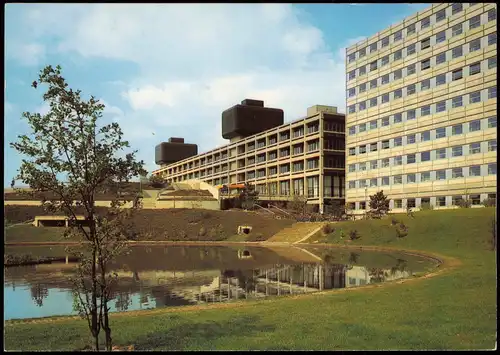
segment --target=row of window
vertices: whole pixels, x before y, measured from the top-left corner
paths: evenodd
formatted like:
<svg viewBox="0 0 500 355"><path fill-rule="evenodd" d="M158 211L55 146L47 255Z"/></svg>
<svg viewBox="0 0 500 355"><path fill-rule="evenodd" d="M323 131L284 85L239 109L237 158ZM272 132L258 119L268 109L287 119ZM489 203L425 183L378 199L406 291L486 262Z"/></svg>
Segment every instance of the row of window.
<svg viewBox="0 0 500 355"><path fill-rule="evenodd" d="M445 127L440 127L432 130L428 130L418 133L409 134L407 135L384 140L380 142L376 142L369 144L365 144L358 147L353 147L349 148L349 155L352 156L356 155L356 151L359 154L376 151L380 149L386 149L434 140L478 131L490 128L497 128L497 116L493 116L482 120L480 119L468 122Z"/></svg>
<svg viewBox="0 0 500 355"><path fill-rule="evenodd" d="M352 53L347 56L347 62L350 63L367 55L389 46L390 43L395 43L403 39L403 35L407 37L431 26L431 24L435 24L445 20L447 16L453 15L462 11L463 4L453 4L451 7L440 10L434 14L427 17L416 23L409 25L404 29L398 31L391 35L385 37L379 41L372 43L366 47L362 48L356 52ZM481 15L478 15L468 20L468 28L471 29L478 28L481 24ZM486 21L491 21L496 19L496 9L492 9L487 12L484 24ZM478 3L471 3L470 7L477 4Z"/></svg>
<svg viewBox="0 0 500 355"><path fill-rule="evenodd" d="M368 187L376 187L396 185L418 183L434 181L441 181L451 179L469 177L476 177L497 174L497 164L495 163L484 165L476 165L464 167L460 167L415 173L402 174L391 176L386 176L378 178L364 179L349 181L348 186L349 189L363 188Z"/></svg>
<svg viewBox="0 0 500 355"><path fill-rule="evenodd" d="M488 46L496 44L497 40L497 35L496 32L485 37L476 39L466 44L460 45L436 55L416 63L411 64L403 68L359 84L355 87L347 88L347 97L349 98L395 81L406 77L410 75L420 73L428 69L468 54L482 49ZM496 55L488 63L488 67L491 68L496 67ZM365 75L367 70L362 67L360 70L361 75ZM389 63L382 60L381 68Z"/></svg>
<svg viewBox="0 0 500 355"><path fill-rule="evenodd" d="M454 37L463 33L462 24L458 24L433 36L425 38L419 42L411 44L404 48L395 51L379 59L375 59L371 62L352 70L347 73L347 80L349 81L367 74L369 72L373 72L385 66L403 59L409 56L443 42L448 38ZM495 44L497 40L497 34L494 32L484 37L475 39L465 44L457 46L451 49L446 50L433 57L431 57L436 64L440 64L459 57L468 53L476 51L489 45Z"/></svg>
<svg viewBox="0 0 500 355"><path fill-rule="evenodd" d="M419 207L424 204L428 204L437 207L446 207L459 206L461 201L462 200L467 199L471 201L471 205L477 206L482 204L484 200L489 199L496 200L496 193L490 194L475 194L465 195L443 196L429 197L401 199L397 199L391 200L389 206L391 209L412 208ZM361 201L353 203L355 202L348 203L349 209L366 210L366 201Z"/></svg>
<svg viewBox="0 0 500 355"><path fill-rule="evenodd" d="M378 160L374 160L369 162L370 169L376 169L380 166L381 167L397 166L405 164L450 158L489 152L497 151L497 144L496 139L485 142L474 142L464 146L460 145L421 152L413 154L401 155L389 158L385 158L381 160L379 165ZM372 144L364 145L359 147L358 154L362 154L367 153L367 147L373 152L378 150L377 142ZM358 171L362 171L366 170L366 162L356 164ZM382 149L389 149L389 140L382 141ZM349 167L349 172L353 172L356 171L356 165L352 163ZM393 140L398 144L402 144L402 137L399 137ZM350 148L350 155L356 155L351 153L354 148ZM406 136L408 145L409 139L410 136Z"/></svg>
<svg viewBox="0 0 500 355"><path fill-rule="evenodd" d="M464 106L466 104L473 104L489 100L497 97L497 86L486 89L476 91L464 96L457 96L451 99L443 100L436 103L423 106L419 108L411 109L404 112L399 112L392 115L385 116L379 119L372 120L367 123L363 123L356 125L350 126L348 130L350 136L358 133L362 133L368 130L373 130L382 127L386 127L391 125L410 121L415 119L418 117L422 117L447 111Z"/></svg>
<svg viewBox="0 0 500 355"><path fill-rule="evenodd" d="M381 95L360 102L349 106L348 109L348 113L360 112L368 108L372 108L394 100L410 96L418 92L422 92L428 90L433 89L451 82L462 79L466 76L470 76L478 74L481 72L481 62L477 62L465 68L468 72L464 74L464 68L460 68L448 73L444 73L434 77L426 79L418 83L409 85ZM492 92L496 92L496 86L492 88ZM488 65L485 61L484 66Z"/></svg>

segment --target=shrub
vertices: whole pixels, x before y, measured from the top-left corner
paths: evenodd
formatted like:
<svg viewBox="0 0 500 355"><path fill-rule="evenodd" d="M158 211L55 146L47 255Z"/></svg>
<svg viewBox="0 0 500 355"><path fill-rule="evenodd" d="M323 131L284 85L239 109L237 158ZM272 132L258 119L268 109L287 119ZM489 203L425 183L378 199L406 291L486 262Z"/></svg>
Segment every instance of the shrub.
<svg viewBox="0 0 500 355"><path fill-rule="evenodd" d="M488 207L494 207L496 204L496 199L492 198L488 198L482 201L483 206Z"/></svg>
<svg viewBox="0 0 500 355"><path fill-rule="evenodd" d="M462 198L458 200L456 204L458 206L461 208L470 208L472 204L470 200L471 199L464 199Z"/></svg>
<svg viewBox="0 0 500 355"><path fill-rule="evenodd" d="M370 206L370 217L375 218L380 218L384 215L388 213L389 209L389 200L386 195L383 194L383 190L382 190L371 196L370 197L369 208Z"/></svg>
<svg viewBox="0 0 500 355"><path fill-rule="evenodd" d="M187 239L187 234L185 230L180 230L178 234L178 236L179 240L183 240Z"/></svg>
<svg viewBox="0 0 500 355"><path fill-rule="evenodd" d="M334 232L336 230L329 224L325 224L322 229L323 234L328 235Z"/></svg>
<svg viewBox="0 0 500 355"><path fill-rule="evenodd" d="M352 240L356 240L360 238L361 237L356 229L349 231L349 239Z"/></svg>
<svg viewBox="0 0 500 355"><path fill-rule="evenodd" d="M204 226L202 226L199 231L198 234L200 236L205 236L206 234L206 230Z"/></svg>
<svg viewBox="0 0 500 355"><path fill-rule="evenodd" d="M432 210L435 208L429 203L431 202L425 202L421 204L420 209L421 210Z"/></svg>
<svg viewBox="0 0 500 355"><path fill-rule="evenodd" d="M393 215L391 218L391 225L397 225L399 222Z"/></svg>
<svg viewBox="0 0 500 355"><path fill-rule="evenodd" d="M396 226L396 233L398 238L402 238L407 236L408 234L408 228L405 224L401 223L400 224Z"/></svg>

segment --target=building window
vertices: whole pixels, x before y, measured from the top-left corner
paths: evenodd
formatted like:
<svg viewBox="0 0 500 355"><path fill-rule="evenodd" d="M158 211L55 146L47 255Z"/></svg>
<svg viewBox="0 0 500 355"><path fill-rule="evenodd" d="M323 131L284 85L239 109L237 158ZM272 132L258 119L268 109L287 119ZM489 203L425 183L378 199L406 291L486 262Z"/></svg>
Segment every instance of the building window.
<svg viewBox="0 0 500 355"><path fill-rule="evenodd" d="M446 180L446 170L439 170L437 171L436 172L436 180Z"/></svg>
<svg viewBox="0 0 500 355"><path fill-rule="evenodd" d="M361 210L365 210L366 208L366 201L363 201L359 203L360 208ZM363 187L366 186L366 182L365 184L364 182Z"/></svg>
<svg viewBox="0 0 500 355"><path fill-rule="evenodd" d="M442 128L437 128L436 131L436 139L442 138L446 137L446 128L444 127L440 127Z"/></svg>
<svg viewBox="0 0 500 355"><path fill-rule="evenodd" d="M402 97L402 89L398 89L394 91L393 95L394 99L398 99Z"/></svg>
<svg viewBox="0 0 500 355"><path fill-rule="evenodd" d="M463 169L461 168L453 168L452 171L452 178L461 178L465 177L463 175Z"/></svg>
<svg viewBox="0 0 500 355"><path fill-rule="evenodd" d="M364 84L360 84L359 87L359 93L362 93L366 91L366 83L362 83Z"/></svg>
<svg viewBox="0 0 500 355"><path fill-rule="evenodd" d="M470 166L469 169L469 176L479 176L481 175L480 166L478 165L474 166Z"/></svg>
<svg viewBox="0 0 500 355"><path fill-rule="evenodd" d="M462 107L463 103L462 96L457 96L459 97L454 97L452 100L452 108Z"/></svg>
<svg viewBox="0 0 500 355"><path fill-rule="evenodd" d="M412 173L413 174L407 174L407 183L415 183L416 181L416 174Z"/></svg>
<svg viewBox="0 0 500 355"><path fill-rule="evenodd" d="M409 55L414 54L416 50L416 45L414 44L412 44L407 47L407 55Z"/></svg>
<svg viewBox="0 0 500 355"><path fill-rule="evenodd" d="M377 143L374 143L370 144L370 152L374 152L377 151Z"/></svg>
<svg viewBox="0 0 500 355"><path fill-rule="evenodd" d="M378 161L376 160L372 160L370 163L370 168L371 170L379 168L378 167Z"/></svg>
<svg viewBox="0 0 500 355"><path fill-rule="evenodd" d="M348 108L348 113L355 113L356 109L355 110L355 105L350 105Z"/></svg>
<svg viewBox="0 0 500 355"><path fill-rule="evenodd" d="M355 88L352 88L348 90L348 97L356 96L355 95Z"/></svg>
<svg viewBox="0 0 500 355"><path fill-rule="evenodd" d="M400 30L394 33L394 42L398 41L402 39L402 31Z"/></svg>
<svg viewBox="0 0 500 355"><path fill-rule="evenodd" d="M361 145L363 146L359 146L359 153L362 154L366 153L366 145Z"/></svg>
<svg viewBox="0 0 500 355"><path fill-rule="evenodd" d="M488 142L488 152L492 152L497 151L497 141L495 140L491 140L489 141Z"/></svg>
<svg viewBox="0 0 500 355"><path fill-rule="evenodd" d="M488 120L488 128L496 128L497 126L497 116L492 116L494 117L489 117Z"/></svg>
<svg viewBox="0 0 500 355"><path fill-rule="evenodd" d="M463 25L461 22L460 24L454 25L452 28L452 37L462 34L463 30Z"/></svg>
<svg viewBox="0 0 500 355"><path fill-rule="evenodd" d="M401 166L402 164L402 156L398 156L394 157L394 166Z"/></svg>
<svg viewBox="0 0 500 355"><path fill-rule="evenodd" d="M396 137L398 138L394 138L394 147L401 146L402 146L402 137Z"/></svg>
<svg viewBox="0 0 500 355"><path fill-rule="evenodd" d="M374 42L376 43L372 43L369 47L370 49L370 53L372 53L376 51L377 51L378 47L377 49L378 45L377 47L377 42Z"/></svg>
<svg viewBox="0 0 500 355"><path fill-rule="evenodd" d="M366 66L361 66L359 69L359 76L365 75L366 73Z"/></svg>
<svg viewBox="0 0 500 355"><path fill-rule="evenodd" d="M389 117L383 117L381 120L381 126L388 126L389 124Z"/></svg>
<svg viewBox="0 0 500 355"><path fill-rule="evenodd" d="M374 62L370 63L370 71L373 71L377 69L377 61L372 61Z"/></svg>
<svg viewBox="0 0 500 355"><path fill-rule="evenodd" d="M389 184L389 177L382 177L381 180L381 185L384 186L390 185Z"/></svg>
<svg viewBox="0 0 500 355"><path fill-rule="evenodd" d="M389 167L390 165L390 160L389 158L385 158L381 160L381 166L382 168Z"/></svg>
<svg viewBox="0 0 500 355"><path fill-rule="evenodd" d="M410 110L408 110L407 113L407 120L412 120L416 118L416 110L414 109Z"/></svg>
<svg viewBox="0 0 500 355"><path fill-rule="evenodd" d="M429 89L430 87L430 79L426 79L421 82L421 91L424 91Z"/></svg>
<svg viewBox="0 0 500 355"><path fill-rule="evenodd" d="M412 65L407 66L406 70L406 74L409 75L414 74L416 71L416 65L414 64L410 64Z"/></svg>
<svg viewBox="0 0 500 355"><path fill-rule="evenodd" d="M475 39L469 43L469 52L473 52L481 49L481 44L480 39Z"/></svg>
<svg viewBox="0 0 500 355"><path fill-rule="evenodd" d="M471 30L480 26L481 25L480 16L481 15L476 15L478 16L475 16L469 20L469 29Z"/></svg>
<svg viewBox="0 0 500 355"><path fill-rule="evenodd" d="M385 140L381 142L381 145L382 149L389 149L389 140Z"/></svg>
<svg viewBox="0 0 500 355"><path fill-rule="evenodd" d="M416 85L414 84L410 84L412 85L407 86L406 90L407 96L409 96L415 93L416 91Z"/></svg>
<svg viewBox="0 0 500 355"><path fill-rule="evenodd" d="M453 81L457 80L462 79L463 75L463 73L462 69L459 69L452 72L452 79Z"/></svg>
<svg viewBox="0 0 500 355"><path fill-rule="evenodd" d="M477 154L481 152L481 144L477 142L475 143L471 143L469 146L469 154Z"/></svg>
<svg viewBox="0 0 500 355"><path fill-rule="evenodd" d="M389 74L385 74L387 75L382 76L381 80L381 84L383 85L388 83L389 81Z"/></svg>
<svg viewBox="0 0 500 355"><path fill-rule="evenodd" d="M441 101L436 104L436 113L440 113L441 112L446 111L446 101Z"/></svg>
<svg viewBox="0 0 500 355"><path fill-rule="evenodd" d="M348 63L350 63L354 61L355 61L355 53L351 53L353 54L349 54L348 57Z"/></svg>
<svg viewBox="0 0 500 355"><path fill-rule="evenodd" d="M371 180L370 178L370 187L376 187L377 185L377 180L376 178L372 178Z"/></svg>
<svg viewBox="0 0 500 355"><path fill-rule="evenodd" d="M354 172L356 171L356 167L355 164L350 164L348 170L349 168L349 172Z"/></svg>
<svg viewBox="0 0 500 355"><path fill-rule="evenodd" d="M370 89L373 89L377 87L378 83L377 84L377 79L374 79L370 81Z"/></svg>
<svg viewBox="0 0 500 355"><path fill-rule="evenodd" d="M469 66L469 75L473 75L477 74L481 72L481 65L478 61L478 63L475 63Z"/></svg>
<svg viewBox="0 0 500 355"><path fill-rule="evenodd" d="M388 46L389 44L389 36L386 37L381 40L381 44L382 48Z"/></svg>
<svg viewBox="0 0 500 355"><path fill-rule="evenodd" d="M416 154L408 154L407 157L407 164L412 164L416 162Z"/></svg>
<svg viewBox="0 0 500 355"><path fill-rule="evenodd" d="M436 150L436 159L445 159L446 157L446 148L441 148Z"/></svg>
<svg viewBox="0 0 500 355"><path fill-rule="evenodd" d="M495 56L496 57L492 57L488 59L488 69L491 69L496 67L497 65L497 57Z"/></svg>
<svg viewBox="0 0 500 355"><path fill-rule="evenodd" d="M446 39L446 32L444 31L439 32L436 36L436 43L440 43L445 41Z"/></svg>
<svg viewBox="0 0 500 355"><path fill-rule="evenodd" d="M356 153L355 152L355 148L349 148L349 154L350 156L354 156Z"/></svg>
<svg viewBox="0 0 500 355"><path fill-rule="evenodd" d="M394 208L402 208L402 200L400 199L395 199L394 202Z"/></svg>
<svg viewBox="0 0 500 355"><path fill-rule="evenodd" d="M389 64L389 57L388 55L383 57L382 56L381 62L381 66L385 66L385 65Z"/></svg>
<svg viewBox="0 0 500 355"><path fill-rule="evenodd" d="M496 20L496 9L490 9L488 12L488 22Z"/></svg>
<svg viewBox="0 0 500 355"><path fill-rule="evenodd" d="M356 134L356 126L353 126L349 127L349 135L353 135Z"/></svg>
<svg viewBox="0 0 500 355"><path fill-rule="evenodd" d="M452 135L459 135L463 133L463 128L462 124L460 124L452 126Z"/></svg>
<svg viewBox="0 0 500 355"><path fill-rule="evenodd" d="M462 11L463 9L463 4L461 3L453 3L452 6L452 15L453 15Z"/></svg>
<svg viewBox="0 0 500 355"><path fill-rule="evenodd" d="M402 50L398 50L394 52L394 61L396 61L402 59Z"/></svg>
<svg viewBox="0 0 500 355"><path fill-rule="evenodd" d="M497 164L495 163L491 163L493 164L488 164L488 175L496 175L497 173Z"/></svg>
<svg viewBox="0 0 500 355"><path fill-rule="evenodd" d="M314 159L312 160L307 160L307 169L309 170L314 169L318 169L319 167L319 161L318 159ZM302 167L304 166L302 165L304 164L300 163Z"/></svg>
<svg viewBox="0 0 500 355"><path fill-rule="evenodd" d="M438 65L442 63L446 62L446 53L441 53L436 56L436 65Z"/></svg>
<svg viewBox="0 0 500 355"><path fill-rule="evenodd" d="M359 187L362 188L366 187L366 180L364 179L360 180L359 181Z"/></svg>
<svg viewBox="0 0 500 355"><path fill-rule="evenodd" d="M461 45L452 49L452 59L454 59L462 56L463 54L463 49Z"/></svg>
<svg viewBox="0 0 500 355"><path fill-rule="evenodd" d="M481 102L481 92L479 91L475 91L477 92L470 93L469 100L469 104Z"/></svg>
<svg viewBox="0 0 500 355"><path fill-rule="evenodd" d="M423 50L430 47L430 38L427 38L421 41L421 50Z"/></svg>
<svg viewBox="0 0 500 355"><path fill-rule="evenodd" d="M375 107L377 104L377 98L372 98L369 100L370 106L371 107Z"/></svg>
<svg viewBox="0 0 500 355"><path fill-rule="evenodd" d="M398 113L394 114L393 122L394 124L399 123L403 122L402 121L402 113Z"/></svg>
<svg viewBox="0 0 500 355"><path fill-rule="evenodd" d="M359 58L364 57L366 54L366 48L363 48L359 50Z"/></svg>
<svg viewBox="0 0 500 355"><path fill-rule="evenodd" d="M454 196L452 196L452 205L457 206L458 206L463 199L462 196L458 195Z"/></svg>
<svg viewBox="0 0 500 355"><path fill-rule="evenodd" d="M430 151L425 151L427 152L421 152L421 160L422 162L429 161L430 161Z"/></svg>
<svg viewBox="0 0 500 355"><path fill-rule="evenodd" d="M425 172L421 173L420 177L420 181L423 182L430 181L431 179L430 172Z"/></svg>
<svg viewBox="0 0 500 355"><path fill-rule="evenodd" d="M389 102L389 93L385 93L387 94L383 94L381 98L381 102L382 104L385 103Z"/></svg>
<svg viewBox="0 0 500 355"><path fill-rule="evenodd" d="M430 139L430 131L426 131L421 133L421 140L422 142L429 141Z"/></svg>
<svg viewBox="0 0 500 355"><path fill-rule="evenodd" d="M436 204L438 207L442 207L446 206L446 197L442 196L443 197L437 197L436 200Z"/></svg>
<svg viewBox="0 0 500 355"><path fill-rule="evenodd" d="M439 22L445 19L446 16L445 9L443 9L436 12L436 22Z"/></svg>
<svg viewBox="0 0 500 355"><path fill-rule="evenodd" d="M436 77L436 86L438 86L442 85L446 83L446 74L441 74L437 76Z"/></svg>
<svg viewBox="0 0 500 355"><path fill-rule="evenodd" d="M402 175L395 175L393 178L393 184L395 185L402 184Z"/></svg>
<svg viewBox="0 0 500 355"><path fill-rule="evenodd" d="M415 208L416 206L416 199L414 198L410 198L408 199L407 200L407 208Z"/></svg>
<svg viewBox="0 0 500 355"><path fill-rule="evenodd" d="M366 123L362 123L364 124L360 124L359 127L359 132L361 133L366 131Z"/></svg>
<svg viewBox="0 0 500 355"><path fill-rule="evenodd" d="M364 101L362 102L360 102L359 105L359 111L365 110L366 108L366 102Z"/></svg>
<svg viewBox="0 0 500 355"><path fill-rule="evenodd" d="M430 17L427 17L421 20L421 29L424 29L430 26Z"/></svg>
<svg viewBox="0 0 500 355"><path fill-rule="evenodd" d="M370 127L371 131L373 129L377 129L377 120L372 120L374 121L370 121Z"/></svg>
<svg viewBox="0 0 500 355"><path fill-rule="evenodd" d="M495 87L491 87L489 88L488 89L488 99L496 98L497 96L497 88Z"/></svg>
<svg viewBox="0 0 500 355"><path fill-rule="evenodd" d="M355 181L349 181L349 189L355 189Z"/></svg>
<svg viewBox="0 0 500 355"><path fill-rule="evenodd" d="M412 34L416 33L416 25L414 24L409 25L406 29L406 35L408 36Z"/></svg>
<svg viewBox="0 0 500 355"><path fill-rule="evenodd" d="M458 157L463 155L463 153L462 146L454 146L456 147L452 147L452 157Z"/></svg>
<svg viewBox="0 0 500 355"><path fill-rule="evenodd" d="M415 134L411 134L407 136L407 144L412 144L416 142L416 136Z"/></svg>
<svg viewBox="0 0 500 355"><path fill-rule="evenodd" d="M356 73L354 69L353 71L349 72L348 75L348 80L351 80L355 78L356 77Z"/></svg>
<svg viewBox="0 0 500 355"><path fill-rule="evenodd" d="M481 129L481 122L480 120L477 120L469 122L469 132L473 132L478 131Z"/></svg>
<svg viewBox="0 0 500 355"><path fill-rule="evenodd" d="M398 69L400 70L396 70L393 74L394 74L394 80L398 80L398 79L402 78L402 69Z"/></svg>
<svg viewBox="0 0 500 355"><path fill-rule="evenodd" d="M430 105L426 105L428 106L423 106L421 109L421 116L425 116L430 115Z"/></svg>

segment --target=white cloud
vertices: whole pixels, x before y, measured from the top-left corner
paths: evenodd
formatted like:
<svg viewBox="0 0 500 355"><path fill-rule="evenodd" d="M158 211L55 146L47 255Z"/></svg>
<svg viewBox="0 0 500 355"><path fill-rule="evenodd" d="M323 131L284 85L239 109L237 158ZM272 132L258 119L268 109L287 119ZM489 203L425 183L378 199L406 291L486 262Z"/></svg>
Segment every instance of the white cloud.
<svg viewBox="0 0 500 355"><path fill-rule="evenodd" d="M25 21L29 23L36 20L37 26L32 31L30 41L56 35L62 38L55 49L62 55L76 53L85 58L93 57L122 60L136 64L139 69L137 77L129 82L107 82L120 91L128 106L110 107L106 111L114 114L132 144L141 149L140 156L154 166L154 145L171 136L183 136L187 142L198 144L201 152L211 149L222 143L220 123L222 111L246 98L264 99L266 106L282 108L288 121L304 116L308 107L317 104L337 106L342 113L345 108L345 81L344 64L346 43L338 43L343 49L330 48L321 31L313 24L305 22L299 13L289 4L144 4L53 5L30 7Z"/></svg>
<svg viewBox="0 0 500 355"><path fill-rule="evenodd" d="M24 43L15 42L9 43L7 40L6 45L6 52L8 56L17 60L20 64L30 66L35 66L39 64L45 57L45 46L39 43L30 43L22 44Z"/></svg>

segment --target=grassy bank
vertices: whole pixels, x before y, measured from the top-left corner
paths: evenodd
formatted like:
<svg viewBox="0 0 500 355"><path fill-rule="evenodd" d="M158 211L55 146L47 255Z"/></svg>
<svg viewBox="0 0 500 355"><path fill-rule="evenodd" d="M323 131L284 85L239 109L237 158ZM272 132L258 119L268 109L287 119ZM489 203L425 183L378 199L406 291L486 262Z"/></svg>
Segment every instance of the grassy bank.
<svg viewBox="0 0 500 355"><path fill-rule="evenodd" d="M355 290L266 301L243 303L239 307L169 312L162 310L127 316L112 315L114 341L118 345L134 344L136 349L160 350L227 349L241 350L256 349L307 349L330 350L357 349L493 349L496 338L496 273L495 252L490 250L490 221L495 212L493 208L422 212L416 213L414 218L396 217L408 227L408 236L398 239L390 220L345 222L335 225L336 230L324 239L329 243L385 246L431 252L459 259L461 264L451 269L445 262L446 271L434 277L409 280L403 283L392 283L379 287L368 287ZM9 350L80 349L86 345L88 331L83 320L66 319L50 322L5 323L5 348ZM350 243L340 240L340 227L346 235L350 229L357 229L362 238Z"/></svg>

